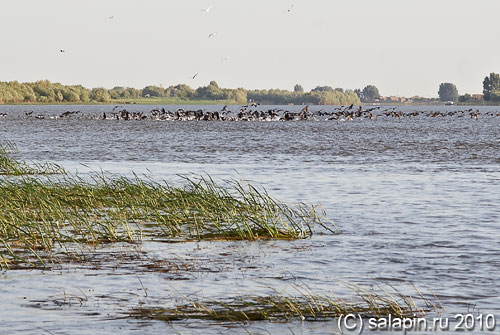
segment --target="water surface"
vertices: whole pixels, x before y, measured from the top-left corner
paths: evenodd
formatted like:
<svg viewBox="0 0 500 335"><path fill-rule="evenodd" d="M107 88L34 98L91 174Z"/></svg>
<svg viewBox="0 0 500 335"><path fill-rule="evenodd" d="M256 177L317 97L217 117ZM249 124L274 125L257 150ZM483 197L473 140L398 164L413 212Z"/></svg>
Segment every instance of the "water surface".
<svg viewBox="0 0 500 335"><path fill-rule="evenodd" d="M0 112L8 112L8 117L0 120L0 141L11 140L19 146L18 158L35 161L51 161L63 164L68 170L83 173L100 170L129 175L134 172L179 183L178 174L209 174L218 180L233 178L246 180L266 188L272 196L289 203L321 203L329 218L339 226L340 235L318 234L309 239L296 241L208 242L173 244L146 242L140 246L115 245L97 249L94 261L87 264L62 264L52 271L10 270L1 274L0 328L18 334L86 334L119 332L125 334L173 332L200 334L264 333L295 334L337 334L334 322L280 324L264 322L244 326L199 322L180 322L169 325L162 322L142 321L121 318L128 310L141 304L167 305L182 301L182 296L211 298L271 293L273 289L290 289L294 284L307 286L319 292L349 293L343 283L354 283L368 289L383 282L413 294L411 283L427 294L435 294L446 308L444 316L473 310L500 315L500 119L496 107L477 107L482 115L476 120L458 116L404 118L380 117L376 120L360 120L341 122L228 122L124 121L81 119L45 119L23 118L25 110L54 116L68 110L80 110L83 115L98 115L111 110L114 106L0 106ZM399 107L404 111L455 111L464 107ZM149 111L155 106L126 106L132 111ZM221 106L189 106L193 109L220 110ZM300 106L280 107L298 111ZM325 107L313 106L317 111Z"/></svg>

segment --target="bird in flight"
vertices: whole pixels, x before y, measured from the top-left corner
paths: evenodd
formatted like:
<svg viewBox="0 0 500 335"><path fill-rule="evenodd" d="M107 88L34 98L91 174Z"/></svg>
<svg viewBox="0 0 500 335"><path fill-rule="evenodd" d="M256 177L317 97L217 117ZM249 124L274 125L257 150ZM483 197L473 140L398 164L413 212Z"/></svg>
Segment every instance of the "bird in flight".
<svg viewBox="0 0 500 335"><path fill-rule="evenodd" d="M214 33L210 33L208 36L208 38L211 38L216 36L217 32L212 32Z"/></svg>
<svg viewBox="0 0 500 335"><path fill-rule="evenodd" d="M115 16L110 16L109 18L111 21L114 17Z"/></svg>
<svg viewBox="0 0 500 335"><path fill-rule="evenodd" d="M194 79L198 76L198 73L197 73L191 78Z"/></svg>
<svg viewBox="0 0 500 335"><path fill-rule="evenodd" d="M213 6L214 5L210 5L208 8L200 10L205 12L207 13L211 11L210 10Z"/></svg>
<svg viewBox="0 0 500 335"><path fill-rule="evenodd" d="M291 12L292 8L293 10L294 4L292 4L290 8L289 7L288 12Z"/></svg>
<svg viewBox="0 0 500 335"><path fill-rule="evenodd" d="M60 53L65 53L65 50L61 49L60 48Z"/></svg>

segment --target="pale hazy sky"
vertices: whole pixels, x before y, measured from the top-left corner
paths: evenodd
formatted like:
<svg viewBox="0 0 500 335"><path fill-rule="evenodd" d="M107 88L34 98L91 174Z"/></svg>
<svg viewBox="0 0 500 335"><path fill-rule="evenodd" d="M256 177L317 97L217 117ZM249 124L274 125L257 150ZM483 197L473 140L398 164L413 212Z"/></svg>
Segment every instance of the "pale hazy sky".
<svg viewBox="0 0 500 335"><path fill-rule="evenodd" d="M65 84L82 84L87 87L130 86L140 88L150 84L167 86L183 82L195 88L215 79L221 87L270 88L292 89L296 82L308 90L318 85L349 88L361 88L368 84L375 84L383 95L410 95L437 96L439 82L454 82L461 93L482 93L482 79L491 72L500 72L500 0L348 0L84 0L0 0L0 81L31 81L47 79ZM201 10L213 5L208 13ZM216 37L207 37L217 31Z"/></svg>

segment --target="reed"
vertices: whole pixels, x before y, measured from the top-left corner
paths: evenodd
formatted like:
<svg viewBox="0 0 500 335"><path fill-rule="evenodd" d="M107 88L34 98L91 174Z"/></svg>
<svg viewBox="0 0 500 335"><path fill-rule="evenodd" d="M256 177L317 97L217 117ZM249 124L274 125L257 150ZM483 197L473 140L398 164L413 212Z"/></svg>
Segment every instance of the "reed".
<svg viewBox="0 0 500 335"><path fill-rule="evenodd" d="M187 303L169 308L141 306L130 311L129 316L135 318L157 320L169 322L183 320L207 320L223 322L283 321L298 319L304 321L325 321L351 314L355 314L367 318L373 317L382 318L390 316L400 318L411 317L422 317L428 312L432 310L428 301L420 295L414 297L405 295L393 288L390 292L383 290L379 293L358 288L354 291L355 295L346 299L339 298L332 294L326 295L315 295L309 291L302 291L299 295L279 294L264 296L240 296L221 300L199 301L192 301L185 297ZM417 302L423 303L424 307L418 307Z"/></svg>
<svg viewBox="0 0 500 335"><path fill-rule="evenodd" d="M298 239L312 236L312 226L317 223L327 227L317 212L317 208L300 204L293 208L274 200L265 190L259 191L256 187L231 180L225 186L218 185L209 177L200 176L196 179L185 178L184 187L174 187L165 182L158 182L136 176L131 178L93 174L85 180L77 175L67 174L56 178L28 176L13 178L0 178L0 246L0 262L4 265L29 261L26 253L34 257L36 262L43 264L54 248L69 253L69 246L81 246L120 241L135 243L143 239L168 241L219 240Z"/></svg>
<svg viewBox="0 0 500 335"><path fill-rule="evenodd" d="M67 173L60 165L52 163L33 163L29 164L23 161L16 160L10 156L18 152L15 144L11 142L6 142L4 143L0 143L0 175L11 175L15 176L26 175L36 175L59 174Z"/></svg>

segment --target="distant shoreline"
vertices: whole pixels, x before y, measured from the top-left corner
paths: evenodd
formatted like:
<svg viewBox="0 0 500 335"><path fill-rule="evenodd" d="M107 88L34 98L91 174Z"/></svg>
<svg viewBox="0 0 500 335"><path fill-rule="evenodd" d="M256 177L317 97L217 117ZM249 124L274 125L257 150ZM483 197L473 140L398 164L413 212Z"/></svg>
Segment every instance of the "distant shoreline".
<svg viewBox="0 0 500 335"><path fill-rule="evenodd" d="M239 105L232 101L199 100L179 100L165 99L143 98L144 99L122 100L114 100L107 102L97 102L93 101L83 102L49 102L45 103L37 102L31 103L27 102L13 103L0 103L0 107L2 105L6 106L7 105L52 105Z"/></svg>
<svg viewBox="0 0 500 335"><path fill-rule="evenodd" d="M43 106L52 105L135 105L222 105L235 106L244 105L241 103L235 103L234 101L218 100L181 100L165 98L140 98L138 99L119 99L106 102L94 102L50 102L44 103L40 102L28 103L30 102L10 103L0 103L0 106L19 105L34 106L39 105ZM444 103L406 103L384 102L379 103L359 103L354 105L369 106L444 106ZM492 106L500 106L500 102L467 102L463 103L457 103L453 106L475 106L479 107ZM264 104L267 105L289 105L304 106L309 104ZM319 106L339 106L337 105L316 105Z"/></svg>
<svg viewBox="0 0 500 335"><path fill-rule="evenodd" d="M222 88L215 81L211 81L208 86L200 86L196 90L185 84L172 85L166 88L152 85L140 89L117 86L111 89L101 88L86 88L81 85L64 85L46 80L41 80L24 84L16 81L6 82L0 82L0 105L102 105L106 104L125 105L133 104L140 105L245 105L255 103L263 105L292 105L303 106L307 105L336 106L364 105L369 106L377 105L400 106L439 106L444 104L439 100L456 101L455 105L471 106L475 105L488 106L500 106L500 99L483 100L483 95L444 96L428 98L416 96L410 98L393 96L381 96L377 87L373 85L369 85L364 88L355 90L325 86L318 86L306 92L301 85L296 84L292 91L280 89L264 89L252 90L241 88Z"/></svg>

